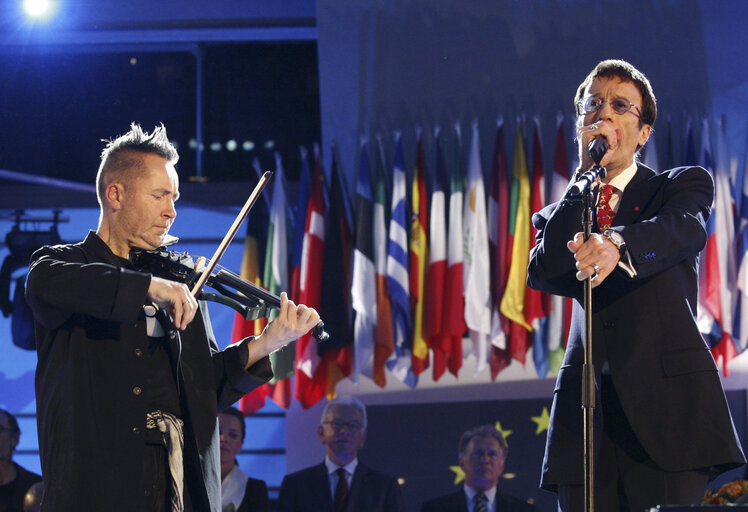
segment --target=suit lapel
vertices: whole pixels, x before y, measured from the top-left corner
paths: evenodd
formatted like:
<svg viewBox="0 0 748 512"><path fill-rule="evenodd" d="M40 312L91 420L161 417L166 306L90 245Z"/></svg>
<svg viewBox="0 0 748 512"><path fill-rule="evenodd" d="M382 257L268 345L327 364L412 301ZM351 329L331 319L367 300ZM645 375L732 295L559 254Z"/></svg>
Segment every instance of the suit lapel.
<svg viewBox="0 0 748 512"><path fill-rule="evenodd" d="M331 486L330 481L324 460L321 464L315 467L310 492L312 498L311 503L317 503L322 505L322 510L333 511L333 502L331 492Z"/></svg>
<svg viewBox="0 0 748 512"><path fill-rule="evenodd" d="M454 497L455 510L459 510L459 512L468 512L467 496L463 487L460 491L457 492L453 495Z"/></svg>
<svg viewBox="0 0 748 512"><path fill-rule="evenodd" d="M655 175L654 171L639 163L637 172L625 188L619 207L613 220L612 226L628 225L636 222L646 209L644 204L639 204L640 201L648 199L652 195L648 190L657 184L648 179Z"/></svg>
<svg viewBox="0 0 748 512"><path fill-rule="evenodd" d="M350 492L346 506L346 511L353 512L359 512L362 510L366 510L366 504L363 503L359 504L361 500L361 489L365 484L367 476L367 470L359 463L357 465L352 478Z"/></svg>

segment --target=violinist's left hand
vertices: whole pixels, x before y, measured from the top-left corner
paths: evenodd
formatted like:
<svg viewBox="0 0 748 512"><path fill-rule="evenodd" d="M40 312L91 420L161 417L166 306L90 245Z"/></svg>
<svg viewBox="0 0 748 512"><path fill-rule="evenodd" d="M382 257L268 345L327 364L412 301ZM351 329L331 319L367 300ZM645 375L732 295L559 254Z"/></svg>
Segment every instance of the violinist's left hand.
<svg viewBox="0 0 748 512"><path fill-rule="evenodd" d="M302 336L308 332L320 322L320 317L314 308L310 308L302 304L297 305L289 300L286 293L282 292L280 296L281 302L279 315L269 323L261 334L247 345L249 350L247 369L259 360Z"/></svg>

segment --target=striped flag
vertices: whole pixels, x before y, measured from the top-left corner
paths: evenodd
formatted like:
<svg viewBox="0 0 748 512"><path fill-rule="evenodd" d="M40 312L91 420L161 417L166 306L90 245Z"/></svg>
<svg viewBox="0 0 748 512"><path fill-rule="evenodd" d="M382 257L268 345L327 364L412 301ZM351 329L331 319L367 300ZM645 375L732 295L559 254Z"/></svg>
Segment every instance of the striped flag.
<svg viewBox="0 0 748 512"><path fill-rule="evenodd" d="M547 318L550 308L550 298L549 294L527 287L526 292L524 313L526 322L533 327L533 358L538 376L544 378L549 371L549 349L547 325ZM544 170L539 120L535 117L534 121L533 140L533 171L529 213L531 214L540 210L545 206L545 170ZM530 231L528 242L528 249L535 239L537 231L529 220L528 215L528 227ZM525 360L525 352L512 355L524 364Z"/></svg>
<svg viewBox="0 0 748 512"><path fill-rule="evenodd" d="M293 229L292 248L290 254L290 296L294 301L299 302L300 282L300 275L302 252L306 220L310 191L310 185L309 168L307 158L307 149L300 145L301 169L296 202L293 209ZM315 155L319 152L315 144Z"/></svg>
<svg viewBox="0 0 748 512"><path fill-rule="evenodd" d="M288 255L287 251L288 233L288 227L286 191L285 179L280 154L275 152L276 168L273 181L273 190L268 233L268 242L266 250L263 281L268 291L275 295L288 288ZM293 375L293 348L288 345L271 354L270 358L273 367L274 377L271 381L272 384ZM268 316L269 323L278 316L278 310L273 309Z"/></svg>
<svg viewBox="0 0 748 512"><path fill-rule="evenodd" d="M408 257L407 222L408 216L406 198L406 182L401 135L396 133L396 148L391 199L392 198L387 265L387 281L392 307L393 337L395 352L387 363L387 367L396 378L414 389L417 384L417 377L412 370L412 357L409 277L408 270Z"/></svg>
<svg viewBox="0 0 748 512"><path fill-rule="evenodd" d="M431 202L429 220L429 264L425 284L425 294L424 315L428 320L424 325L424 334L433 353L433 380L438 381L446 370L450 339L445 330L444 321L446 313L445 308L445 285L447 269L447 225L446 202L444 187L447 177L439 137L439 127L435 130L436 166L431 194Z"/></svg>
<svg viewBox="0 0 748 512"><path fill-rule="evenodd" d="M360 164L356 192L356 220L355 243L353 262L351 295L354 314L354 380L358 385L360 373L374 379L374 350L375 328L377 317L377 302L374 256L372 192L366 141L363 141L360 150Z"/></svg>
<svg viewBox="0 0 748 512"><path fill-rule="evenodd" d="M464 233L464 255L465 261L463 269L465 304L465 320L473 346L473 353L476 358L476 374L484 369L488 360L488 340L491 330L491 303L489 278L490 274L486 204L482 169L480 160L478 123L476 119L472 126L472 139L468 166L467 193L463 211Z"/></svg>
<svg viewBox="0 0 748 512"><path fill-rule="evenodd" d="M425 179L425 166L421 130L418 129L417 153L412 184L412 209L410 226L409 263L409 282L411 309L411 313L413 320L413 338L412 369L417 376L429 366L429 347L424 332L423 319L424 301L424 286L428 261L428 212Z"/></svg>
<svg viewBox="0 0 748 512"><path fill-rule="evenodd" d="M728 245L734 238L732 213L731 196L729 190L729 172L723 172L720 166L714 164L710 141L709 123L705 118L702 125L702 166L712 173L715 181L715 196L711 214L707 223L707 244L701 255L698 321L700 329L710 345L716 362L721 355L724 375L729 376L728 362L738 354L732 340L732 320L733 294L729 282L735 283L734 265L734 259L730 262L729 254L734 245Z"/></svg>
<svg viewBox="0 0 748 512"><path fill-rule="evenodd" d="M449 339L449 349L447 361L447 367L451 373L457 377L462 364L463 356L462 341L467 328L464 315L463 254L463 215L464 189L461 153L461 136L459 122L455 126L455 142L449 188L448 232L447 245L447 272L444 299L444 330Z"/></svg>
<svg viewBox="0 0 748 512"><path fill-rule="evenodd" d="M556 374L560 368L563 359L564 349L570 325L570 317L573 299L556 295L552 295L550 299L550 311L548 317L548 330L549 372ZM557 118L557 125L556 144L554 156L554 162L549 203L562 200L570 177L570 170L568 162L566 147L566 139L564 133L564 117L560 113ZM533 239L530 244L535 244Z"/></svg>
<svg viewBox="0 0 748 512"><path fill-rule="evenodd" d="M288 203L286 197L286 185L280 153L275 153L276 168L273 181L273 191L264 269L263 281L268 290L275 295L279 295L282 290L287 290L289 285L288 270ZM271 390L278 404L286 408L290 405L291 391L289 378L294 374L294 346L290 344L270 354L270 359L273 370L274 376L268 384L273 387ZM273 309L268 316L268 323L278 316L278 310Z"/></svg>
<svg viewBox="0 0 748 512"><path fill-rule="evenodd" d="M321 310L322 268L324 258L326 209L323 195L324 180L319 151L315 153L315 167L311 184L310 196L307 205L300 271L299 302L314 308L323 315L323 319L329 322ZM294 388L294 396L306 410L325 396L327 388L327 366L322 364L318 353L317 342L308 334L296 340L296 354Z"/></svg>
<svg viewBox="0 0 748 512"><path fill-rule="evenodd" d="M526 322L524 313L525 301L527 265L529 260L530 224L529 214L530 206L530 187L523 140L522 139L521 124L518 119L515 141L515 146L513 164L513 180L510 193L509 220L509 230L512 250L510 268L506 289L501 302L501 312L512 322L510 326L510 352L514 358L526 352L528 334L532 327Z"/></svg>
<svg viewBox="0 0 748 512"><path fill-rule="evenodd" d="M259 272L265 251L265 242L267 238L269 207L269 201L264 193L265 200L256 204L253 210L253 219L247 226L240 276L245 280L259 286L263 285ZM231 339L233 343L239 341L248 336L258 336L263 330L267 322L266 318L262 317L256 320L247 320L237 312L234 319ZM241 398L238 407L245 415L249 415L264 407L268 395L271 391L269 384L265 384L255 389ZM258 178L263 174L258 161L252 163Z"/></svg>
<svg viewBox="0 0 748 512"><path fill-rule="evenodd" d="M738 334L736 337L738 349L741 352L748 348L748 143L746 143L746 157L744 160L744 166L742 176L742 191L739 203L739 220L737 237L739 265L737 279L737 288L739 291L739 305L736 321L739 325Z"/></svg>
<svg viewBox="0 0 748 512"><path fill-rule="evenodd" d="M722 341L716 348L718 353L723 356L723 365L725 376L729 375L726 364L738 354L733 339L734 314L737 300L737 290L736 286L737 274L734 205L732 194L730 161L727 153L724 126L721 122L716 121L716 133L717 150L715 156L715 204L710 218L714 219L718 250L720 273L720 322L723 332ZM704 119L704 124L708 126L708 122Z"/></svg>
<svg viewBox="0 0 748 512"><path fill-rule="evenodd" d="M491 328L491 353L490 358L491 378L495 381L497 375L511 363L511 356L507 346L507 335L509 328L509 320L500 312L500 303L505 289L509 271L510 253L511 248L508 243L508 217L509 189L504 142L503 118L499 118L497 122L497 126L492 163L492 179L488 210L488 229L490 246L491 262L492 323Z"/></svg>
<svg viewBox="0 0 748 512"><path fill-rule="evenodd" d="M258 240L265 240L265 234L268 224L262 216L267 217L267 210L259 206L254 213L259 216L262 221L248 222L244 246L244 250L240 273L241 279L261 287L261 280L259 274L259 257L260 253ZM262 333L267 321L264 317L256 320L247 320L237 312L234 317L231 339L233 344L249 336L257 336ZM265 384L244 395L239 402L238 407L245 415L249 415L264 407L268 393L268 384Z"/></svg>
<svg viewBox="0 0 748 512"><path fill-rule="evenodd" d="M336 146L333 144L331 174L329 188L329 207L326 219L322 290L322 314L331 338L320 346L320 351L327 368L327 395L330 399L335 396L335 387L338 382L353 372L353 339L351 293L352 229L349 219L347 197Z"/></svg>
<svg viewBox="0 0 748 512"><path fill-rule="evenodd" d="M375 183L375 195L373 211L374 261L375 268L377 315L375 330L375 337L373 379L376 384L383 388L386 384L385 363L394 352L393 330L391 304L387 283L387 244L388 240L387 227L387 197L388 197L383 149L379 139Z"/></svg>

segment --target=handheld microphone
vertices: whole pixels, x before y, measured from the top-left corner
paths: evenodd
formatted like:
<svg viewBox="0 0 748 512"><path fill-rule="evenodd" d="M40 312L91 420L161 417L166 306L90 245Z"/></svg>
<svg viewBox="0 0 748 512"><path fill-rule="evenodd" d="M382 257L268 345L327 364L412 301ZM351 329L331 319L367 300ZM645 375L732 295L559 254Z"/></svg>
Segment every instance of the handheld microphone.
<svg viewBox="0 0 748 512"><path fill-rule="evenodd" d="M606 175L606 169L599 166L600 162L610 146L604 136L598 135L589 143L588 148L589 155L595 163L595 166L589 170L577 176L576 180L568 190L569 196L579 196L586 190L599 178L604 178Z"/></svg>
<svg viewBox="0 0 748 512"><path fill-rule="evenodd" d="M603 157L607 151L609 147L608 141L601 135L597 135L590 143L588 147L588 152L590 156L596 165L599 165Z"/></svg>

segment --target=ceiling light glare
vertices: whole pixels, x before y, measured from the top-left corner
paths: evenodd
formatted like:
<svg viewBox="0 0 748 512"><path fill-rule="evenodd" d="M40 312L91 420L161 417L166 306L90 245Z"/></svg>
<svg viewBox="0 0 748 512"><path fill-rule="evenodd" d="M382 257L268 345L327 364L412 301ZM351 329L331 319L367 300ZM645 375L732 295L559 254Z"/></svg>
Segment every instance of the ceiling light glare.
<svg viewBox="0 0 748 512"><path fill-rule="evenodd" d="M26 13L29 17L35 18L39 18L43 16L49 12L50 8L50 4L49 0L23 0L23 8Z"/></svg>

